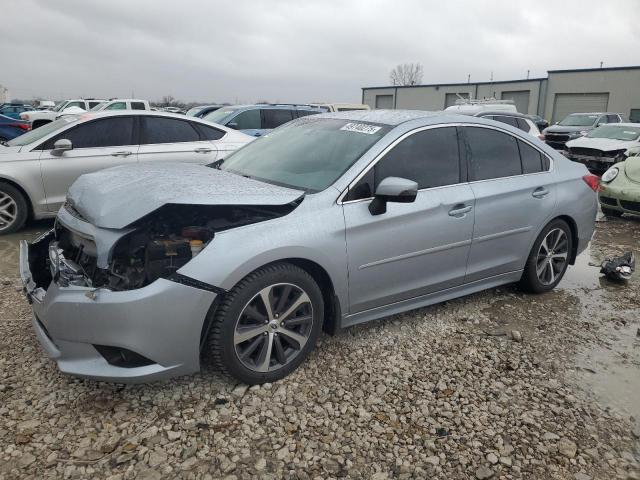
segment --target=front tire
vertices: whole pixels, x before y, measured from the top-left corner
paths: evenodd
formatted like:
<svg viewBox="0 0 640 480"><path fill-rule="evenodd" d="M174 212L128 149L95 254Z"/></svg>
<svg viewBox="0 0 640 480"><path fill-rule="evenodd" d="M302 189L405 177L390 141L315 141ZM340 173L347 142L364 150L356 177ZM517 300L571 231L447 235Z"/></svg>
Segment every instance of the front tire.
<svg viewBox="0 0 640 480"><path fill-rule="evenodd" d="M9 184L0 182L0 235L13 233L21 229L26 222L28 215L28 206L25 198L19 190Z"/></svg>
<svg viewBox="0 0 640 480"><path fill-rule="evenodd" d="M286 376L297 368L314 348L321 329L324 316L324 307L321 291L314 279L305 271L295 265L287 263L278 263L261 268L248 275L226 294L214 314L208 344L215 366L223 372L249 385L276 381Z"/></svg>
<svg viewBox="0 0 640 480"><path fill-rule="evenodd" d="M552 290L562 279L568 267L569 261L573 246L573 238L571 230L565 221L558 219L549 223L542 231L537 238L528 257L522 277L519 284L523 290L533 293L543 293Z"/></svg>

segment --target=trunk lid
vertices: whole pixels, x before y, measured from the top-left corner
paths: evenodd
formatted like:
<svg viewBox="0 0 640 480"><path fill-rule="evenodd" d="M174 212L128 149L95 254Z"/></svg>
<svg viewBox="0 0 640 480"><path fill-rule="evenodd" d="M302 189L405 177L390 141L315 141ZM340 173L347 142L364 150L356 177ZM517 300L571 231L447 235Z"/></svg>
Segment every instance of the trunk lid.
<svg viewBox="0 0 640 480"><path fill-rule="evenodd" d="M211 205L284 205L292 202L304 195L303 191L278 186L200 165L163 163L163 164L142 163L137 165L116 167L81 176L70 188L67 200L69 206L76 210L85 220L98 227L116 229L123 228L166 204Z"/></svg>

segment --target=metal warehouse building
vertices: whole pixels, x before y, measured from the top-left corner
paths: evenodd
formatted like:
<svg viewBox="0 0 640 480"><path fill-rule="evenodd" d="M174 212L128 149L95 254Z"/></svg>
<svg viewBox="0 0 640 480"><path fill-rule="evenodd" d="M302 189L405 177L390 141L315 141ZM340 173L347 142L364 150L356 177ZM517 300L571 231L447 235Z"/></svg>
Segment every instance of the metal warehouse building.
<svg viewBox="0 0 640 480"><path fill-rule="evenodd" d="M506 81L440 84L408 86L366 87L362 89L362 103L374 108L440 110L455 104L459 97L479 99L493 97L497 99L513 100L519 112L539 115L553 122L561 120L569 113L607 111L621 113L632 121L640 122L640 66L547 71L547 78L540 78Z"/></svg>

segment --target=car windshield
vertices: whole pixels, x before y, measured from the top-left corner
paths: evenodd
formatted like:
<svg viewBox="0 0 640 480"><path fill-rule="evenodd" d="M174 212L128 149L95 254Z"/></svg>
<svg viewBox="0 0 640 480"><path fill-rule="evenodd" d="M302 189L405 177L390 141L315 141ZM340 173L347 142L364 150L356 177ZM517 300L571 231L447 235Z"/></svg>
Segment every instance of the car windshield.
<svg viewBox="0 0 640 480"><path fill-rule="evenodd" d="M187 111L185 115L188 116L194 116L205 107L199 106L195 106L197 107L193 107L188 110Z"/></svg>
<svg viewBox="0 0 640 480"><path fill-rule="evenodd" d="M225 118L231 114L237 111L239 109L229 108L221 108L210 113L204 116L202 119L214 123L219 123Z"/></svg>
<svg viewBox="0 0 640 480"><path fill-rule="evenodd" d="M5 143L8 146L23 146L28 145L39 140L61 128L77 121L81 117L74 115L68 115L70 116L65 116L59 119L46 124L36 129L30 131L11 140Z"/></svg>
<svg viewBox="0 0 640 480"><path fill-rule="evenodd" d="M576 114L571 114L564 118L559 124L563 126L592 126L600 115Z"/></svg>
<svg viewBox="0 0 640 480"><path fill-rule="evenodd" d="M90 111L98 111L105 107L106 106L108 102L103 102L99 103L90 109Z"/></svg>
<svg viewBox="0 0 640 480"><path fill-rule="evenodd" d="M65 101L57 104L52 110L53 111L60 111L63 106L67 104L67 102Z"/></svg>
<svg viewBox="0 0 640 480"><path fill-rule="evenodd" d="M634 141L640 139L640 127L634 127L619 125L612 125L610 124L601 126L595 129L588 134L587 137L592 138L602 138L626 141Z"/></svg>
<svg viewBox="0 0 640 480"><path fill-rule="evenodd" d="M330 119L319 119L309 116L274 130L265 136L236 151L225 160L220 169L270 183L311 192L322 191L332 184L368 150L391 129L387 126L346 120Z"/></svg>

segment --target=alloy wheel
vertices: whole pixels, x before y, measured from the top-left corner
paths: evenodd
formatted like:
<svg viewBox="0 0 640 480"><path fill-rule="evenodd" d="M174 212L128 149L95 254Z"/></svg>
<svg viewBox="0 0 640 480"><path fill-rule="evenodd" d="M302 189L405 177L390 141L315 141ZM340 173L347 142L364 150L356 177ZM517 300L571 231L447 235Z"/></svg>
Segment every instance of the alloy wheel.
<svg viewBox="0 0 640 480"><path fill-rule="evenodd" d="M9 195L5 193L0 191L0 231L7 229L14 223L17 217L18 213L18 208L16 203L14 199Z"/></svg>
<svg viewBox="0 0 640 480"><path fill-rule="evenodd" d="M538 279L545 286L551 285L556 282L559 275L562 275L567 264L569 243L566 233L561 228L556 228L549 231L541 243L539 249L536 261L536 271Z"/></svg>
<svg viewBox="0 0 640 480"><path fill-rule="evenodd" d="M234 333L234 344L237 357L246 368L258 372L266 372L276 370L290 363L303 349L311 334L313 323L313 308L309 295L301 288L292 284L282 283L268 286L256 294L245 306L236 322Z"/></svg>

